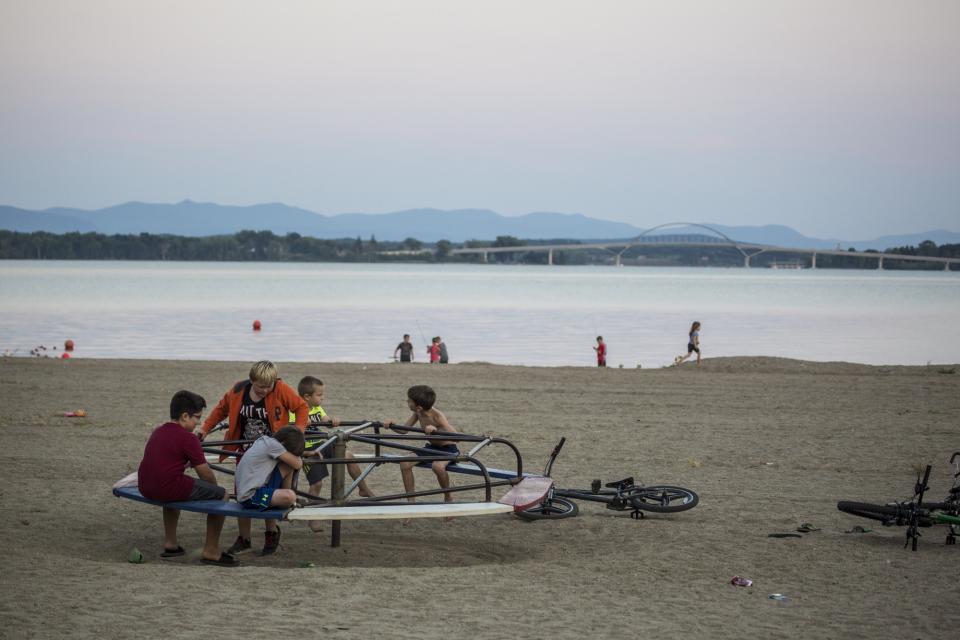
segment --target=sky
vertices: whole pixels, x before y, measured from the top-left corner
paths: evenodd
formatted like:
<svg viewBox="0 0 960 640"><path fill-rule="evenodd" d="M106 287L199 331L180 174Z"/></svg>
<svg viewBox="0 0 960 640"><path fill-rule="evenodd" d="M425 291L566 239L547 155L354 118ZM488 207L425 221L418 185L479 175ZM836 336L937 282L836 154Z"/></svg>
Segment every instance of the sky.
<svg viewBox="0 0 960 640"><path fill-rule="evenodd" d="M490 209L507 216L552 210L626 222L645 228L675 220L737 225L785 224L814 237L857 238L960 227L960 8L958 0L737 0L612 1L516 0L294 1L4 0L0 5L0 204L36 209L60 206L94 209L129 201L176 202L184 199L238 205L277 201L326 214L387 212L420 207Z"/></svg>

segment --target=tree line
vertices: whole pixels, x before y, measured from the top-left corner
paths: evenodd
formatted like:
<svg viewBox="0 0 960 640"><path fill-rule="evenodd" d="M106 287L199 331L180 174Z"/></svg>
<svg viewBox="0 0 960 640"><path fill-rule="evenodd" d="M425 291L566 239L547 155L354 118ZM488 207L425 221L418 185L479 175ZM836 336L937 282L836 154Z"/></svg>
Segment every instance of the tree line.
<svg viewBox="0 0 960 640"><path fill-rule="evenodd" d="M401 241L379 241L373 236L365 240L361 238L322 239L293 233L277 235L269 231L243 231L230 235L195 237L148 233L126 234L23 232L0 230L0 259L101 260L325 262L478 262L479 255L460 256L450 254L454 248L514 247L543 244L576 244L577 241L561 239L526 241L510 236L499 236L493 241L470 240L457 244L444 239L430 244L411 237ZM743 257L730 246L720 244L716 247L670 247L654 245L630 249L621 255L623 264L670 266L742 266ZM937 257L960 258L960 244L937 244L928 240L916 245L888 248L885 253ZM613 253L603 250L554 251L553 263L561 265L610 264ZM831 256L819 254L816 266L827 268L877 268L876 258L857 256ZM488 255L490 262L521 264L547 264L547 252L520 251ZM768 252L757 257L752 264L759 267L775 261L798 261L809 267L809 257ZM941 269L938 265L891 260L883 266L888 269ZM866 253L880 253L869 249Z"/></svg>

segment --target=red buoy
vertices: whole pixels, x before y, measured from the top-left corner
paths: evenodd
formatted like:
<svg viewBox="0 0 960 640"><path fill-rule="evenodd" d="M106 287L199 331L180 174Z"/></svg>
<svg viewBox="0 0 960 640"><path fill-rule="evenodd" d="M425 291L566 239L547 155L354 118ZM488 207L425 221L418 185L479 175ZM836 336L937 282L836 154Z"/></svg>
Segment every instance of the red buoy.
<svg viewBox="0 0 960 640"><path fill-rule="evenodd" d="M64 349L69 352L74 350L74 343L71 339L67 339L64 344Z"/></svg>
<svg viewBox="0 0 960 640"><path fill-rule="evenodd" d="M261 329L261 322L258 320L254 320L253 323L253 330L256 331L260 331Z"/></svg>
<svg viewBox="0 0 960 640"><path fill-rule="evenodd" d="M61 354L61 358L63 359L67 359L71 358L71 357L70 353L65 351Z"/></svg>

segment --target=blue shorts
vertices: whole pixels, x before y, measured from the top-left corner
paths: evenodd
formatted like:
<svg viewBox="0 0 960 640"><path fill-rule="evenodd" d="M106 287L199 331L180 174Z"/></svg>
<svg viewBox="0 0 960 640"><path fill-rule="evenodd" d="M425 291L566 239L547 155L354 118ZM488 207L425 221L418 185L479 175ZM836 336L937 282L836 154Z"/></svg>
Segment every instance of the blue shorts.
<svg viewBox="0 0 960 640"><path fill-rule="evenodd" d="M270 508L272 497L276 489L280 488L282 484L283 478L278 465L276 466L268 479L267 483L256 490L251 498L241 503L244 508L253 509L265 510Z"/></svg>
<svg viewBox="0 0 960 640"><path fill-rule="evenodd" d="M426 452L417 450L416 455L421 456L446 455L460 455L460 452L456 444L440 445L436 445L429 443L423 448L429 450ZM454 462L452 461L426 461L417 466L432 466L433 462Z"/></svg>

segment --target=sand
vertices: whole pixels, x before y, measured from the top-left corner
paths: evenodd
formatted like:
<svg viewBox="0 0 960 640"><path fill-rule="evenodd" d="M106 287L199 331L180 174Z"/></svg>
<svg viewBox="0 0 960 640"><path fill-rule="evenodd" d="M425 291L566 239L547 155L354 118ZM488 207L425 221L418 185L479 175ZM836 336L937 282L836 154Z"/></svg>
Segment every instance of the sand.
<svg viewBox="0 0 960 640"><path fill-rule="evenodd" d="M327 411L345 419L404 419L406 386L423 382L438 389L438 406L463 431L506 436L520 448L527 469L539 469L561 435L569 439L553 471L560 487L588 487L594 477L608 481L631 475L648 484L678 484L698 491L702 504L690 511L640 520L584 502L578 518L528 524L511 515L459 519L447 524L434 520L343 523L343 546L330 549L328 528L316 535L300 522L283 525L283 550L274 557L241 556L241 569L220 569L199 564L204 517L183 513L179 538L189 553L179 560L160 560L161 510L112 497L110 484L136 468L146 437L166 416L169 397L181 387L199 392L213 405L232 382L245 376L248 363L0 359L0 532L5 543L0 581L0 638L93 637L103 638L234 637L534 638L957 637L960 620L957 574L960 546L946 547L943 527L925 530L918 553L903 549L903 528L878 528L865 535L843 533L857 524L873 525L836 511L837 499L881 501L910 497L916 464L933 463L932 495L944 496L952 480L948 459L960 446L960 370L953 366L879 367L757 358L707 359L703 366L661 370L509 367L480 364L429 365L280 364L281 374L293 383L307 373L327 380ZM399 491L399 470L387 467L373 474L375 491ZM805 521L823 529L798 539L770 539L770 532L791 531ZM145 564L130 564L126 558L134 546L144 551ZM734 574L755 580L749 589L729 585ZM506 456L490 450L487 460L496 467L508 463ZM418 471L418 486L432 486L430 471ZM62 412L83 408L88 418L63 418ZM229 521L221 543L230 545L236 527ZM784 593L787 602L768 600L769 593ZM262 545L262 531L255 525L254 546Z"/></svg>

